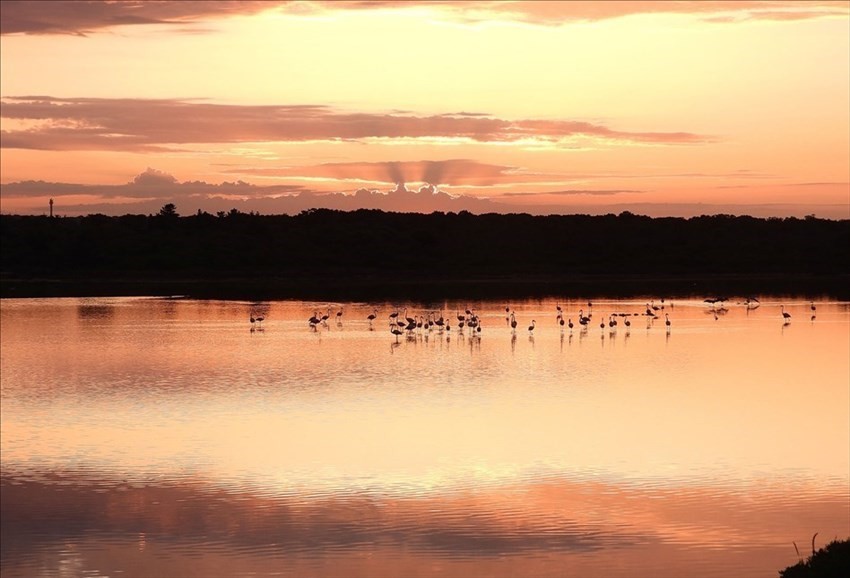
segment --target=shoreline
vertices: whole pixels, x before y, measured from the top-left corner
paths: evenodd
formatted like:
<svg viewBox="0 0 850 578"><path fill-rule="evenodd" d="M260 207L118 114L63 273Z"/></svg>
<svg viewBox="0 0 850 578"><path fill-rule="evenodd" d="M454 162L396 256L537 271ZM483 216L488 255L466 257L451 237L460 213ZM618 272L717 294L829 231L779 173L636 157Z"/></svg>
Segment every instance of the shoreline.
<svg viewBox="0 0 850 578"><path fill-rule="evenodd" d="M313 300L360 301L400 298L418 300L451 299L497 299L547 297L577 298L584 297L628 298L652 295L670 298L721 296L732 298L751 296L801 296L814 299L850 300L850 275L698 275L676 276L638 275L545 275L522 277L442 278L393 275L366 275L353 272L347 275L287 277L195 277L187 276L127 277L121 276L53 277L0 277L0 298L97 297L138 296L182 296L187 298L261 301L290 299Z"/></svg>

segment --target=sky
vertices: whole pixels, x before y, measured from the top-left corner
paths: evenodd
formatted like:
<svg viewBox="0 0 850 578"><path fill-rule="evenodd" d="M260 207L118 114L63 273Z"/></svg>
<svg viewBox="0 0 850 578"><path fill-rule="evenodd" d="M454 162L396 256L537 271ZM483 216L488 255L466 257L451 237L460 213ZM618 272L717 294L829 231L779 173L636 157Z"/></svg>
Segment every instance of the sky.
<svg viewBox="0 0 850 578"><path fill-rule="evenodd" d="M353 1L3 2L0 11L0 212L45 215L53 198L55 215L155 213L168 202L181 214L238 210L270 214L295 213L314 207L391 210L607 214L628 211L651 216L740 215L850 219L850 1L443 2Z"/></svg>

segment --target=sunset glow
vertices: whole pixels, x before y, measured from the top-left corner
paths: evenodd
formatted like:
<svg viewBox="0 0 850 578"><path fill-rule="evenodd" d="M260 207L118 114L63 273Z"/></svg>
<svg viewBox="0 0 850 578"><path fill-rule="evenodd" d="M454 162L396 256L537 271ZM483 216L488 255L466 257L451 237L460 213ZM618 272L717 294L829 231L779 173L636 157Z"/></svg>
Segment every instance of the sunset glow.
<svg viewBox="0 0 850 578"><path fill-rule="evenodd" d="M5 213L45 214L51 197L59 215L153 213L171 201L181 214L237 208L266 214L295 213L314 206L424 211L575 213L632 212L654 216L687 216L719 213L850 218L850 5L847 1L637 2L3 2L0 44L2 147L0 210Z"/></svg>

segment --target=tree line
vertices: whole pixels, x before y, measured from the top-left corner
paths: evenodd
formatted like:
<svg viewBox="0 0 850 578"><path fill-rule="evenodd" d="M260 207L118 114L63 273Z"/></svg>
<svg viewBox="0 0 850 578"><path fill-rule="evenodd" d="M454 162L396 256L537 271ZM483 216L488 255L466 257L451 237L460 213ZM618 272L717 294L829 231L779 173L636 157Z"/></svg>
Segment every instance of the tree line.
<svg viewBox="0 0 850 578"><path fill-rule="evenodd" d="M167 205L156 215L60 217L0 215L0 266L4 278L150 278L287 280L316 279L339 283L368 279L387 282L445 281L479 279L562 279L579 276L638 277L686 277L718 275L798 277L803 276L846 276L850 271L850 220L763 218L723 215L682 218L651 218L626 212L601 216L445 213L392 213L375 210L344 211L316 209L293 215L263 215L238 212L179 216L174 205Z"/></svg>

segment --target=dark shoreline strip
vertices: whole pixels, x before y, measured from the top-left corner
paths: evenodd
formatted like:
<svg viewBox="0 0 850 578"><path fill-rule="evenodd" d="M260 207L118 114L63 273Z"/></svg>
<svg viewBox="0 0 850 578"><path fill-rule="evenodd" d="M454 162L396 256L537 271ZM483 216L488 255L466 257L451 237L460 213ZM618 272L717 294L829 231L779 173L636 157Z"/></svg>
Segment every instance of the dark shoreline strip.
<svg viewBox="0 0 850 578"><path fill-rule="evenodd" d="M435 300L444 299L508 299L553 297L566 298L625 298L649 296L684 298L721 295L731 298L750 296L795 296L814 299L850 300L850 275L820 276L698 276L676 277L626 276L596 276L512 278L450 279L379 277L353 273L342 277L314 276L279 278L244 277L212 278L136 278L101 276L81 278L0 278L0 298L131 296L183 296L200 299L259 300L297 299L306 300L363 301L391 299Z"/></svg>

